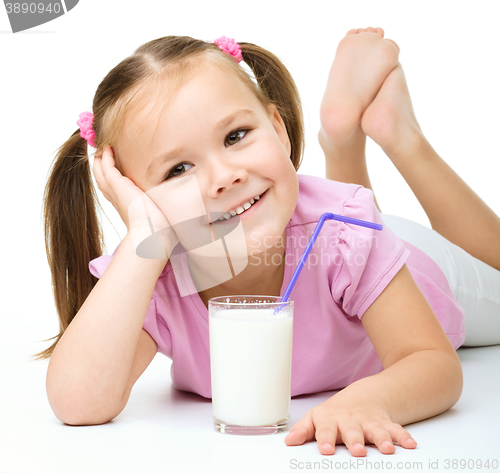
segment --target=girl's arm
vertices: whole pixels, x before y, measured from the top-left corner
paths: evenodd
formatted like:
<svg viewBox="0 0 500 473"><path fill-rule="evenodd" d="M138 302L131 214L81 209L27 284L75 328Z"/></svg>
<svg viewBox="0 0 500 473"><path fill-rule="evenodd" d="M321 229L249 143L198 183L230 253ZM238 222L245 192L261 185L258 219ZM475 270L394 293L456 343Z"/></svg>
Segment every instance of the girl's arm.
<svg viewBox="0 0 500 473"><path fill-rule="evenodd" d="M116 209L127 227L128 232L106 270L62 336L52 354L47 373L47 391L50 405L58 418L67 424L98 424L107 422L119 414L126 404L133 385L151 361L157 349L156 343L142 328L155 285L168 259L144 259L137 256L132 236L135 230L143 225L139 215L131 214L133 221L129 221L130 205L140 199L147 207L150 223L157 230L169 227L167 219L150 199L115 167L113 151L109 146L104 149L102 157L94 157L94 172L99 188ZM175 247L173 239L168 248ZM176 238L169 234L167 238Z"/></svg>
<svg viewBox="0 0 500 473"><path fill-rule="evenodd" d="M112 261L61 338L53 352L48 368L46 385L49 402L56 416L62 421L69 424L99 424L107 422L118 415L125 406L134 383L146 368L156 353L156 344L142 327L156 282L165 264L166 260L148 260L137 256L131 239L128 234L119 247Z"/></svg>
<svg viewBox="0 0 500 473"><path fill-rule="evenodd" d="M335 443L345 443L353 456L366 456L365 443L373 443L384 453L395 453L394 441L406 448L414 448L417 444L401 426L437 415L451 408L460 398L462 387L462 372L459 359L431 308L414 281L405 264L388 286L363 315L362 322L384 366L384 371L355 382L306 414L302 420L295 425L285 440L288 445L298 445L316 437L321 454L333 454Z"/></svg>

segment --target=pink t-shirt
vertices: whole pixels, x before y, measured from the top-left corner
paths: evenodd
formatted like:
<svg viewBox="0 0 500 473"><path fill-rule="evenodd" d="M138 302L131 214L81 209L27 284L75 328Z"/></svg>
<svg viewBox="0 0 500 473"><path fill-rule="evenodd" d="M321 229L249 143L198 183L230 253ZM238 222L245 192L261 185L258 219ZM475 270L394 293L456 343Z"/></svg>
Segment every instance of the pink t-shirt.
<svg viewBox="0 0 500 473"><path fill-rule="evenodd" d="M380 231L330 220L325 223L293 290L294 318L292 360L292 396L342 388L361 378L375 374L384 369L362 325L361 317L406 262L416 282L430 304L454 347L458 348L465 339L464 313L452 294L445 276L433 260L417 248L401 240L386 226ZM173 385L178 389L196 393L211 398L208 317L208 311L197 293L181 297L170 261L165 267L156 285L143 327L158 344L158 351L172 359L171 372ZM286 228L285 272L281 292L282 296L321 215L328 212L383 224L381 216L374 204L372 191L357 185L341 183L317 177L299 175L299 195L296 209ZM92 274L100 278L113 257L105 255L90 262L89 267Z"/></svg>

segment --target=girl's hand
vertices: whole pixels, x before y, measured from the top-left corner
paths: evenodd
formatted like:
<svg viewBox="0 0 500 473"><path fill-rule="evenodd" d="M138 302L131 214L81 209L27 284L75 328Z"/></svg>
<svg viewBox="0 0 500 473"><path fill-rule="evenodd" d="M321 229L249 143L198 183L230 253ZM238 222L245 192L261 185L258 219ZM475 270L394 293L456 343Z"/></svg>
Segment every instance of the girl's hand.
<svg viewBox="0 0 500 473"><path fill-rule="evenodd" d="M388 412L381 406L367 399L353 398L346 389L338 393L331 398L307 412L301 421L295 424L285 439L285 443L289 446L303 445L306 441L316 439L320 453L331 456L335 451L335 444L345 444L351 454L356 457L366 456L367 452L364 444L368 443L376 445L382 454L391 454L395 452L394 441L405 448L416 448L416 443L409 433L398 424L392 422Z"/></svg>
<svg viewBox="0 0 500 473"><path fill-rule="evenodd" d="M101 157L95 156L93 167L94 174L98 187L105 197L113 206L116 209L129 231L128 209L131 202L143 193L130 179L122 175L119 170L115 167L114 153L110 146L105 146Z"/></svg>
<svg viewBox="0 0 500 473"><path fill-rule="evenodd" d="M105 197L115 208L131 234L136 248L146 237L151 236L152 232L157 232L164 229L170 229L170 225L166 217L149 196L138 187L128 178L122 175L116 167L112 147L106 146L103 151L102 157L95 157L93 167L95 178L99 188ZM167 238L173 240L175 239L170 231Z"/></svg>

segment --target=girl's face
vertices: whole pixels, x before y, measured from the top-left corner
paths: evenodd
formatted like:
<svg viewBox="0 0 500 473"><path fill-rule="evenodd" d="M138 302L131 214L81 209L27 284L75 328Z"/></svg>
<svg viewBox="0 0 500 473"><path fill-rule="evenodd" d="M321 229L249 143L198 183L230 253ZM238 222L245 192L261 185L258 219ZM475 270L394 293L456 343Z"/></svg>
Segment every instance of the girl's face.
<svg viewBox="0 0 500 473"><path fill-rule="evenodd" d="M182 180L194 175L207 213L216 212L226 213L241 206L256 196L263 195L259 201L240 215L250 255L259 253L278 243L295 208L298 195L298 181L296 172L290 159L290 145L285 126L275 107L266 110L250 90L232 75L211 64L203 64L168 100L164 107L152 99L146 107L126 122L122 138L114 147L117 168L145 192L168 183L182 184ZM166 205L182 206L183 202L170 202Z"/></svg>

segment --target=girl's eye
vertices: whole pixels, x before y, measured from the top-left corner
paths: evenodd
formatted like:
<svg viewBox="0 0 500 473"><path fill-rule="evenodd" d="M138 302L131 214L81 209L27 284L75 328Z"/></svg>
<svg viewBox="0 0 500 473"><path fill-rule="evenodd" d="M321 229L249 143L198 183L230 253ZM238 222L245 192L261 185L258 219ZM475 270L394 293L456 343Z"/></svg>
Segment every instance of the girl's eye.
<svg viewBox="0 0 500 473"><path fill-rule="evenodd" d="M190 169L185 167L188 166L192 167L192 165L187 163L181 163L170 170L166 178L167 179L168 179L172 177L177 177L183 174L188 170Z"/></svg>
<svg viewBox="0 0 500 473"><path fill-rule="evenodd" d="M237 130L227 135L225 142L226 146L230 146L235 144L243 139L243 138L249 130Z"/></svg>

